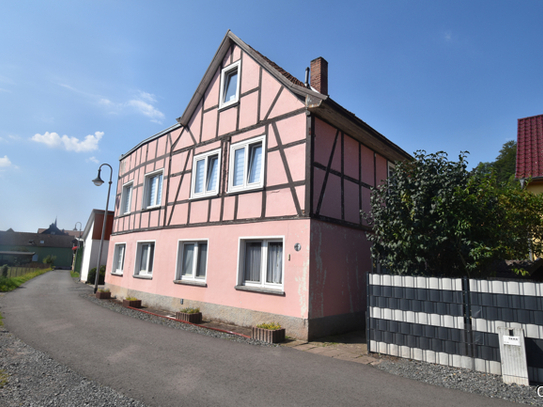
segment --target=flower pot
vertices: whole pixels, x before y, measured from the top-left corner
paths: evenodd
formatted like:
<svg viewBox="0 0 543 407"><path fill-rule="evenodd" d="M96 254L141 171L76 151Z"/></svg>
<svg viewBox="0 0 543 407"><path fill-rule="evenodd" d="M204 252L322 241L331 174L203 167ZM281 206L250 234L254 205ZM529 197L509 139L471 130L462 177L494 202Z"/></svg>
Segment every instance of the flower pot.
<svg viewBox="0 0 543 407"><path fill-rule="evenodd" d="M124 298L123 303L123 307L141 308L141 300L125 300Z"/></svg>
<svg viewBox="0 0 543 407"><path fill-rule="evenodd" d="M202 314L201 312L195 313L191 313L177 312L176 315L176 319L183 321L192 323L199 324L202 322Z"/></svg>
<svg viewBox="0 0 543 407"><path fill-rule="evenodd" d="M285 341L285 328L281 328L279 329L273 330L262 328L252 327L251 338L265 342L272 343L277 343Z"/></svg>
<svg viewBox="0 0 543 407"><path fill-rule="evenodd" d="M103 292L97 291L96 294L95 293L97 299L110 299L111 297L111 292Z"/></svg>

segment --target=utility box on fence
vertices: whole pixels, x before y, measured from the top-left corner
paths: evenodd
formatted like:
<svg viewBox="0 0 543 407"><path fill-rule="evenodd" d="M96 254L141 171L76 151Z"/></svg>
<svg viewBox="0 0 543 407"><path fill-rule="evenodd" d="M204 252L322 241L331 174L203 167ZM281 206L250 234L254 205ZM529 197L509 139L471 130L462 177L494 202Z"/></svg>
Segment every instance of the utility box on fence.
<svg viewBox="0 0 543 407"><path fill-rule="evenodd" d="M497 327L499 339L500 354L503 383L515 383L521 385L529 385L527 363L524 336L524 332L522 328L513 328L502 326Z"/></svg>

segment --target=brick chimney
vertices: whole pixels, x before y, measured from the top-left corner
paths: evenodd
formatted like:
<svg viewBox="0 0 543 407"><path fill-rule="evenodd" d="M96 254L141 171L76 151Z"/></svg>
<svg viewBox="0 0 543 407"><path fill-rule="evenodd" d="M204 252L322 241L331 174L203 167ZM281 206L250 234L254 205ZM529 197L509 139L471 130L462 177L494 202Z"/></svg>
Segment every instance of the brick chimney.
<svg viewBox="0 0 543 407"><path fill-rule="evenodd" d="M323 57L319 57L311 61L310 70L310 85L321 94L328 95L328 63Z"/></svg>

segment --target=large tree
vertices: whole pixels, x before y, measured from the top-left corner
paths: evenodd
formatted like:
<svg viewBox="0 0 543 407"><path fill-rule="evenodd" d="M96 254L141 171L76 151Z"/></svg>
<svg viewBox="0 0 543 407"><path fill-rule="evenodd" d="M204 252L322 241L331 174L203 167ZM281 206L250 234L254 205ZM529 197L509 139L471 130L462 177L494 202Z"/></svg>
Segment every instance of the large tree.
<svg viewBox="0 0 543 407"><path fill-rule="evenodd" d="M516 167L516 157L517 145L515 140L505 142L494 162L480 162L474 170L485 174L494 175L498 184L503 185L514 182Z"/></svg>
<svg viewBox="0 0 543 407"><path fill-rule="evenodd" d="M426 154L423 150L415 153L415 160L397 163L390 179L372 192L370 221L374 231L367 236L373 244L372 253L381 265L396 274L456 276L483 276L492 274L492 266L497 260L514 259L527 259L530 253L543 254L543 195L538 196L510 184L498 186L494 177L479 171L471 172L467 171L466 153L460 153L458 161L450 161L445 153Z"/></svg>

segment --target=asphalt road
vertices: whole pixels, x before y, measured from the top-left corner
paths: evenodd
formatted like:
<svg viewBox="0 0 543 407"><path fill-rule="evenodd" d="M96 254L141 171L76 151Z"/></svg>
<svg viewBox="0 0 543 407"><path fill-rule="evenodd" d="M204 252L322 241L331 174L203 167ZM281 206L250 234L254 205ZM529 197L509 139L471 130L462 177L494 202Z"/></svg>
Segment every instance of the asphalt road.
<svg viewBox="0 0 543 407"><path fill-rule="evenodd" d="M514 405L508 402L437 387L391 375L367 365L334 359L282 347L262 347L233 342L174 329L128 317L101 307L81 297L80 293L89 291L88 287L73 282L68 271L52 271L30 281L18 289L2 297L2 313L6 328L24 342L84 376L152 406L418 406L497 406Z"/></svg>

